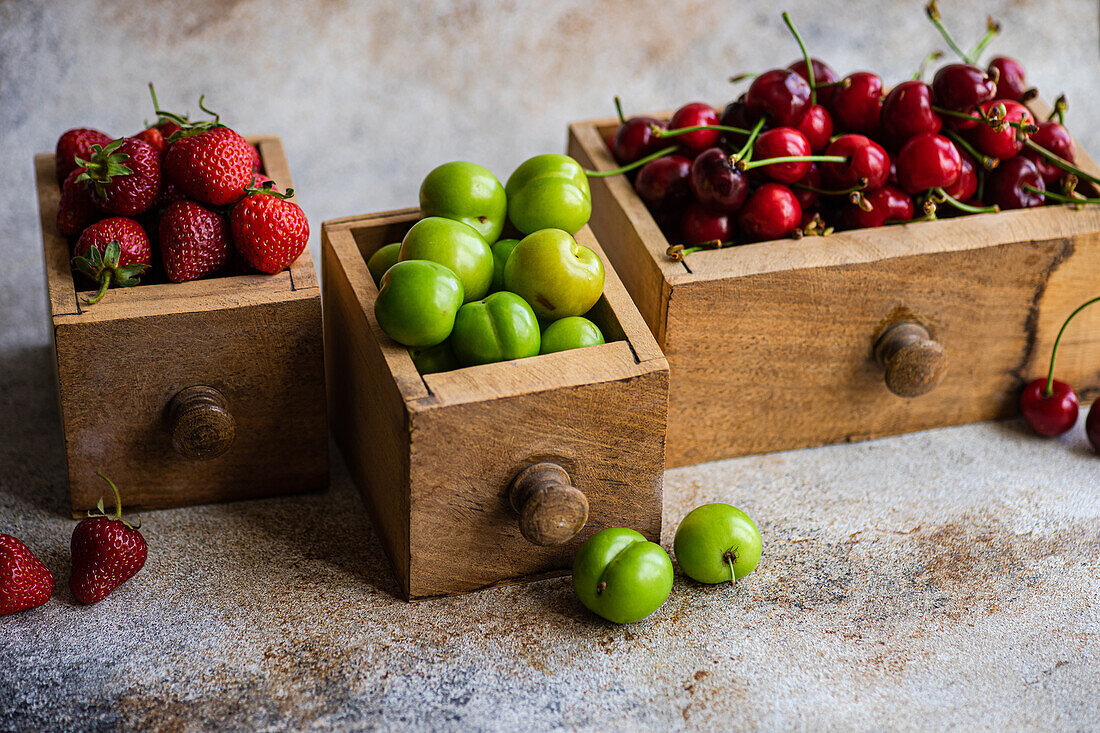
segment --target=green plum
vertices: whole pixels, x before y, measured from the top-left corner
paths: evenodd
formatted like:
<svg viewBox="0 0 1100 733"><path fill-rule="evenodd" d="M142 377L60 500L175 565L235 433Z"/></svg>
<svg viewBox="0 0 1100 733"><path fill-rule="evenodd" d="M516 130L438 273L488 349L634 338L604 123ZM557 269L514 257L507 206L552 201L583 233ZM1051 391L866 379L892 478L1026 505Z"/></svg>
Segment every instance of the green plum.
<svg viewBox="0 0 1100 733"><path fill-rule="evenodd" d="M465 304L458 311L449 343L459 363L466 366L530 357L538 354L541 340L538 322L530 306L519 296L511 292L501 291L492 294L480 301Z"/></svg>
<svg viewBox="0 0 1100 733"><path fill-rule="evenodd" d="M573 567L573 585L580 600L589 610L614 623L631 623L645 618L658 609L669 596L673 583L673 565L668 555L661 546L649 541L637 531L626 528L607 528L595 534L585 542L576 554Z"/></svg>
<svg viewBox="0 0 1100 733"><path fill-rule="evenodd" d="M377 287L383 274L394 264L398 261L398 254L402 243L398 242L385 245L374 252L368 260L367 267Z"/></svg>
<svg viewBox="0 0 1100 733"><path fill-rule="evenodd" d="M599 328L592 321L580 316L569 316L552 322L543 331L540 353L545 354L606 343Z"/></svg>
<svg viewBox="0 0 1100 733"><path fill-rule="evenodd" d="M603 264L595 251L577 243L568 232L558 229L543 229L527 236L517 245L507 260L504 270L504 284L507 289L523 297L541 319L550 320L585 314L594 306L602 294L605 276Z"/></svg>
<svg viewBox="0 0 1100 733"><path fill-rule="evenodd" d="M492 244L491 248L493 253L494 261L494 272L491 288L492 292L504 290L503 273L505 263L519 241L515 239L502 239Z"/></svg>
<svg viewBox="0 0 1100 733"><path fill-rule="evenodd" d="M410 348L409 352L415 366L420 374L424 375L454 370L460 366L450 346L449 340L434 346L423 348Z"/></svg>
<svg viewBox="0 0 1100 733"><path fill-rule="evenodd" d="M449 268L462 282L466 302L478 300L487 294L492 281L494 264L492 252L488 244L478 231L464 223L441 217L429 217L419 221L410 228L403 239L399 254L399 261L412 260L430 260Z"/></svg>
<svg viewBox="0 0 1100 733"><path fill-rule="evenodd" d="M698 507L685 516L677 530L674 540L674 551L681 570L694 580L705 583L732 582L751 573L758 564L762 551L761 535L752 519L740 509L724 503L712 503Z"/></svg>
<svg viewBox="0 0 1100 733"><path fill-rule="evenodd" d="M437 263L424 260L408 260L398 262L388 269L381 278L379 291L375 304L375 316L380 326L386 334L403 345L421 348L433 346L446 340L451 333L456 315L463 302L463 286L458 277L449 269Z"/></svg>
<svg viewBox="0 0 1100 733"><path fill-rule="evenodd" d="M504 187L493 173L482 166L470 162L457 161L439 165L427 175L421 185L419 195L421 214L426 217L443 217L463 222L478 231L489 244L495 242L501 234L506 217L507 203Z"/></svg>
<svg viewBox="0 0 1100 733"><path fill-rule="evenodd" d="M558 228L575 235L588 221L592 212L591 196L587 177L582 167L571 157L559 154L542 154L529 159L520 165L509 178L505 186L508 219L522 234L530 234L541 229Z"/></svg>

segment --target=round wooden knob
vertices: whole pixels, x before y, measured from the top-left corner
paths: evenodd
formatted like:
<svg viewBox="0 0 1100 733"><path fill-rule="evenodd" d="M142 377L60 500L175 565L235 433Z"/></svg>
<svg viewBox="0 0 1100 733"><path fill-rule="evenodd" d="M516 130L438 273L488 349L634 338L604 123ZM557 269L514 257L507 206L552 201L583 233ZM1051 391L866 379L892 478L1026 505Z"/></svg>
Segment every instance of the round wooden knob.
<svg viewBox="0 0 1100 733"><path fill-rule="evenodd" d="M222 455L229 449L235 439L236 431L235 420L229 412L226 399L219 390L206 386L192 386L182 390L173 397L168 410L168 423L174 449L184 457L197 460L209 460Z"/></svg>
<svg viewBox="0 0 1100 733"><path fill-rule="evenodd" d="M519 515L520 530L525 538L534 544L544 546L563 544L573 538L587 522L589 507L585 495L571 484L569 474L558 464L544 462L527 467L514 478L510 490L510 503Z"/></svg>
<svg viewBox="0 0 1100 733"><path fill-rule="evenodd" d="M879 338L875 347L875 359L885 370L885 382L890 391L899 396L910 398L928 393L940 382L947 368L947 355L942 345L931 339L928 330L919 323L906 321L893 324Z"/></svg>

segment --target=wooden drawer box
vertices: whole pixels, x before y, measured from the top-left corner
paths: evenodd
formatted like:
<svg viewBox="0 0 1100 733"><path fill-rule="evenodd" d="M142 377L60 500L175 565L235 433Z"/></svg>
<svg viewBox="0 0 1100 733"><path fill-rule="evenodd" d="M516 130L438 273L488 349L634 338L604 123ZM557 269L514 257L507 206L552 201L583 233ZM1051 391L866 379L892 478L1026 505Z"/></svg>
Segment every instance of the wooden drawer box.
<svg viewBox="0 0 1100 733"><path fill-rule="evenodd" d="M671 373L668 466L676 466L742 455L862 439L1012 415L1024 381L1045 374L1052 344L1062 322L1075 306L1100 292L1100 209L1054 206L756 244L694 254L681 263L667 258L668 242L626 177L592 178L593 229L666 355ZM947 362L941 383L923 396L907 399L890 392L874 354L876 344L892 325L916 321L928 331L925 356ZM1100 393L1100 309L1079 315L1059 352L1058 374L1088 398ZM604 141L618 126L616 118L574 123L569 130L569 153L586 167L607 170L617 167ZM1079 165L1096 174L1098 168L1079 148ZM931 363L917 361L918 376L928 376ZM899 365L889 377L905 381Z"/></svg>
<svg viewBox="0 0 1100 733"><path fill-rule="evenodd" d="M365 262L381 245L400 240L419 216L415 209L325 222L322 232L326 362L331 428L362 494L406 599L461 592L565 572L579 544L596 531L611 526L630 526L654 541L659 539L668 389L668 365L615 273L608 267L604 295L591 313L609 341L605 345L421 376L406 349L383 334L373 314L377 291ZM566 469L562 477L587 497L588 517L580 532L558 545L539 546L524 538L513 501L533 516L537 507L511 497L513 480L522 470L546 462ZM538 510L539 519L561 524L556 508L548 503ZM587 228L576 237L607 260Z"/></svg>
<svg viewBox="0 0 1100 733"><path fill-rule="evenodd" d="M84 302L93 293L76 291L67 241L55 229L59 194L53 153L35 155L47 285L73 515L94 507L107 486L95 475L99 470L119 484L125 505L132 510L171 507L269 496L323 488L328 485L328 451L323 374L320 293L308 247L289 270L272 276L262 274L219 277L183 283L147 284L112 290L93 307ZM248 138L259 149L265 172L284 189L292 185L281 143L274 135Z"/></svg>

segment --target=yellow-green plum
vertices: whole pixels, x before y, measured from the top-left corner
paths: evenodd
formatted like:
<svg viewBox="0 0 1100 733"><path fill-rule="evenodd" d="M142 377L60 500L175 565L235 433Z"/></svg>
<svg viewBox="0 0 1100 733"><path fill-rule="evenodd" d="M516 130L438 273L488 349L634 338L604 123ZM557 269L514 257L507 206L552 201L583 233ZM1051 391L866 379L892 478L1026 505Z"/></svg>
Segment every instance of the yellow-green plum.
<svg viewBox="0 0 1100 733"><path fill-rule="evenodd" d="M448 340L434 346L423 348L410 348L409 352L415 366L420 374L430 374L454 370L460 367Z"/></svg>
<svg viewBox="0 0 1100 733"><path fill-rule="evenodd" d="M422 182L419 193L420 208L423 216L428 217L439 216L463 222L478 231L490 245L500 237L506 217L507 204L504 187L492 172L478 164L462 161L455 161L440 165L431 171Z"/></svg>
<svg viewBox="0 0 1100 733"><path fill-rule="evenodd" d="M450 269L462 282L466 302L477 301L487 294L492 281L494 264L491 248L478 231L464 223L442 217L428 217L419 221L410 228L403 239L399 253L399 261L416 260L433 261Z"/></svg>
<svg viewBox="0 0 1100 733"><path fill-rule="evenodd" d="M673 583L673 567L669 556L661 546L649 541L637 531L627 528L607 528L595 534L584 543L575 557L573 568L573 585L580 600L589 610L614 623L630 623L644 619L658 609L669 596Z"/></svg>
<svg viewBox="0 0 1100 733"><path fill-rule="evenodd" d="M491 245L494 259L494 270L493 279L491 287L492 292L499 291L504 289L503 275L504 266L509 256L519 242L517 239L500 239Z"/></svg>
<svg viewBox="0 0 1100 733"><path fill-rule="evenodd" d="M508 219L523 235L547 228L560 228L574 235L588 222L592 210L589 184L583 169L572 157L559 154L542 154L526 160L510 176L505 186Z"/></svg>
<svg viewBox="0 0 1100 733"><path fill-rule="evenodd" d="M398 261L398 256L401 244L402 243L398 242L385 245L374 252L368 260L367 265L372 278L377 286L385 272L394 264Z"/></svg>
<svg viewBox="0 0 1100 733"><path fill-rule="evenodd" d="M595 323L581 316L569 316L549 323L543 330L540 354L546 354L606 343L602 333Z"/></svg>
<svg viewBox="0 0 1100 733"><path fill-rule="evenodd" d="M604 267L598 255L592 250L577 243L568 232L558 229L544 229L528 235L513 249L504 266L504 285L506 289L519 295L527 301L540 319L555 320L569 316L582 316L593 307L602 294L605 277Z"/></svg>
<svg viewBox="0 0 1100 733"><path fill-rule="evenodd" d="M456 315L463 302L463 289L461 281L451 270L435 262L423 260L409 260L393 264L381 278L379 292L375 302L375 316L382 330L397 342L407 346L421 348L433 346L446 340L452 331Z"/></svg>
<svg viewBox="0 0 1100 733"><path fill-rule="evenodd" d="M758 564L762 551L761 535L752 519L740 509L725 503L712 503L698 507L685 516L677 530L674 540L674 551L681 570L694 580L704 583L732 582L735 578L741 578L752 572Z"/></svg>

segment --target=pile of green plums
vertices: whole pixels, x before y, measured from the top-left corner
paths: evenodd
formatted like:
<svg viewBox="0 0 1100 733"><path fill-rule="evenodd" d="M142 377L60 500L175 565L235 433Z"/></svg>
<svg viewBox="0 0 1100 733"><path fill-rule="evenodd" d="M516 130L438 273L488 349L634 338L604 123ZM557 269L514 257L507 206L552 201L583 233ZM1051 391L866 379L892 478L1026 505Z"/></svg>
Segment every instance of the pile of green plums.
<svg viewBox="0 0 1100 733"><path fill-rule="evenodd" d="M607 528L595 534L584 543L575 557L573 569L573 584L578 597L589 610L614 623L628 623L642 620L658 609L670 595L673 584L673 565L665 550L634 530L626 528ZM711 503L696 508L683 519L674 537L674 551L682 572L698 582L709 583L734 582L752 572L758 564L762 550L761 536L753 520L740 509L724 503Z"/></svg>
<svg viewBox="0 0 1100 733"><path fill-rule="evenodd" d="M487 168L463 160L444 164L430 171L420 187L421 219L413 225L400 243L386 244L371 256L367 265L379 289L375 305L376 320L389 337L408 347L419 372L426 374L467 366L510 360L604 343L604 337L597 325L584 317L602 296L604 267L596 252L576 242L573 235L587 223L591 213L591 198L584 170L571 157L548 153L528 159L515 170L504 186ZM522 237L501 239L507 223Z"/></svg>

